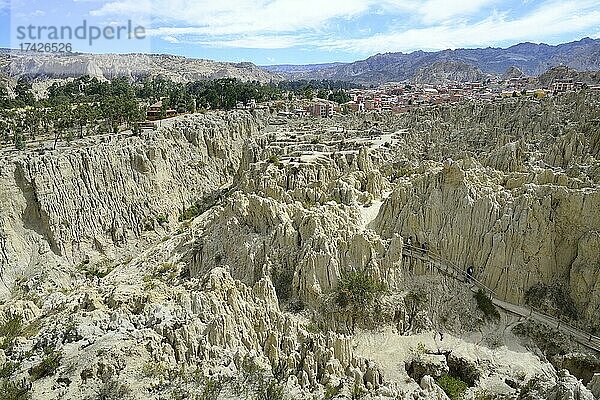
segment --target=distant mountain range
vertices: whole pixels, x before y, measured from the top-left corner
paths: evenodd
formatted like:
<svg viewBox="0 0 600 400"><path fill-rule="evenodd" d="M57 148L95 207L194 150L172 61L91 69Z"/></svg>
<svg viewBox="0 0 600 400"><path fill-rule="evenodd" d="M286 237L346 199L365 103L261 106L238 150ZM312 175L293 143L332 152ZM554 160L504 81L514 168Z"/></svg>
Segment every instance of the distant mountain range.
<svg viewBox="0 0 600 400"><path fill-rule="evenodd" d="M61 79L89 75L95 77L109 79L116 77L164 77L179 82L213 79L228 77L246 81L275 82L285 79L321 79L338 80L367 85L389 82L408 81L419 83L444 83L452 81L479 81L494 77L538 76L557 66L564 66L570 69L556 71L546 76L573 75L573 71L600 71L600 39L585 38L578 41L552 46L544 44L522 43L506 48L462 49L433 52L392 53L378 54L363 60L350 63L334 63L303 65L275 65L259 67L251 63L231 63L169 55L149 54L85 54L79 53L67 54L23 52L0 49L0 83L25 77L39 81L50 79ZM595 76L584 75L583 80L595 82Z"/></svg>
<svg viewBox="0 0 600 400"><path fill-rule="evenodd" d="M445 50L436 52L388 53L375 55L364 60L348 63L295 66L265 66L265 70L279 74L288 79L324 79L348 81L369 85L397 81L408 81L433 82L441 80L467 80L480 79L486 76L501 76L505 74L514 74L517 70L528 76L539 76L553 67L563 65L579 71L600 70L600 39L585 38L578 41L553 46L545 44L522 43L506 48L492 48Z"/></svg>
<svg viewBox="0 0 600 400"><path fill-rule="evenodd" d="M251 63L231 63L169 55L147 54L94 54L72 53L39 53L12 51L0 50L0 75L4 74L13 79L24 77L37 80L70 78L88 75L93 77L109 79L119 77L139 78L144 77L165 77L177 82L214 79L229 77L246 81L253 80L265 82L282 80L279 76L264 70Z"/></svg>

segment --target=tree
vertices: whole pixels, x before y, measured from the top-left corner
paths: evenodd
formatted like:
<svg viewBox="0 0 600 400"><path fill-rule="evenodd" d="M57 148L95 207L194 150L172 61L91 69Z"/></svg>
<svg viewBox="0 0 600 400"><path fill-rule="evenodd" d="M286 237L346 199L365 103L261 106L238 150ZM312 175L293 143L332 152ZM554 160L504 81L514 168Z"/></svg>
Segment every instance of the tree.
<svg viewBox="0 0 600 400"><path fill-rule="evenodd" d="M314 96L314 94L312 89L310 86L306 86L303 90L303 94L302 92L303 97L309 100L312 100Z"/></svg>
<svg viewBox="0 0 600 400"><path fill-rule="evenodd" d="M137 136L138 135L140 135L142 131L140 124L137 121L135 124L134 122L132 129L132 133Z"/></svg>
<svg viewBox="0 0 600 400"><path fill-rule="evenodd" d="M159 118L162 119L166 118L167 116L167 112L168 108L167 103L168 105L167 99L164 99L162 102L161 108L159 114Z"/></svg>
<svg viewBox="0 0 600 400"><path fill-rule="evenodd" d="M339 104L345 103L351 100L349 95L343 89L339 89L334 91L329 95L329 100L337 102Z"/></svg>
<svg viewBox="0 0 600 400"><path fill-rule="evenodd" d="M386 291L384 284L373 278L365 271L352 271L343 273L336 289L335 301L341 308L349 311L352 318L352 331L354 331L357 319L364 322L367 318L367 314L374 310L374 301Z"/></svg>
<svg viewBox="0 0 600 400"><path fill-rule="evenodd" d="M78 106L75 110L74 114L74 118L79 128L79 138L84 138L84 127L88 125L93 118L93 110L89 104L85 103Z"/></svg>
<svg viewBox="0 0 600 400"><path fill-rule="evenodd" d="M5 85L0 84L0 108L3 109L10 108L10 99L8 95L8 91L6 87L3 86Z"/></svg>
<svg viewBox="0 0 600 400"><path fill-rule="evenodd" d="M35 102L35 98L32 92L32 86L27 80L23 78L19 78L16 85L15 90L16 96L15 101L18 107L33 106Z"/></svg>
<svg viewBox="0 0 600 400"><path fill-rule="evenodd" d="M20 128L14 130L14 144L16 149L19 150L24 150L26 147L24 136Z"/></svg>
<svg viewBox="0 0 600 400"><path fill-rule="evenodd" d="M39 130L42 118L42 113L41 109L37 107L35 107L26 110L22 115L22 119L24 127L28 132L31 139L34 140L39 132Z"/></svg>
<svg viewBox="0 0 600 400"><path fill-rule="evenodd" d="M53 148L56 149L57 143L60 138L73 126L73 112L71 106L68 104L64 104L57 107L53 110L54 114L53 116L55 135Z"/></svg>

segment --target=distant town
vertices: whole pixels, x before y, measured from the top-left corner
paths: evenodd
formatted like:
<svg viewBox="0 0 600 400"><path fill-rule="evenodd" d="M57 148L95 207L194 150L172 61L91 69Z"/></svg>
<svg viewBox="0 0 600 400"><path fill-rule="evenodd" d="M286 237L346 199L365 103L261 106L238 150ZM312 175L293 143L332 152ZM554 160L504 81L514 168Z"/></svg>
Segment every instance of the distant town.
<svg viewBox="0 0 600 400"><path fill-rule="evenodd" d="M292 102L280 101L270 102L269 106L276 106L279 110L278 115L282 117L332 117L336 114L374 112L404 113L417 106L440 104L474 100L491 102L518 97L542 98L585 89L600 91L600 86L589 86L583 82L566 79L557 79L548 87L536 87L537 79L532 77L522 77L501 81L496 81L455 83L444 85L400 83L387 83L376 88L356 89L345 90L351 100L341 103L320 98L311 99L301 98L291 94ZM258 105L252 99L248 104L238 103L237 108L254 108ZM290 107L290 103L295 106Z"/></svg>

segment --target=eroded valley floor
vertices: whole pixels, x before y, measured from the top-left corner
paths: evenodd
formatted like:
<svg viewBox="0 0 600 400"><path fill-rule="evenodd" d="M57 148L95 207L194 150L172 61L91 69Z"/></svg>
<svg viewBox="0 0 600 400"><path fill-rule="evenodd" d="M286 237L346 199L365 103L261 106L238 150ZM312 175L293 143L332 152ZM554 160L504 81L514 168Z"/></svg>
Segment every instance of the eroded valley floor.
<svg viewBox="0 0 600 400"><path fill-rule="evenodd" d="M280 120L263 111L197 114L174 118L157 130L114 138L87 138L55 151L5 152L0 164L0 259L3 303L0 309L2 385L6 398L61 399L214 399L218 398L299 399L327 398L420 399L472 398L477 399L592 399L600 394L600 363L592 341L565 333L566 324L582 333L597 334L600 305L600 126L600 99L588 93L538 101L514 99L499 103L465 103L418 109L400 116L371 114L320 120ZM498 308L488 297L490 290L497 300L563 320L557 327ZM467 284L464 274L470 265L474 271ZM478 285L489 291L477 293Z"/></svg>

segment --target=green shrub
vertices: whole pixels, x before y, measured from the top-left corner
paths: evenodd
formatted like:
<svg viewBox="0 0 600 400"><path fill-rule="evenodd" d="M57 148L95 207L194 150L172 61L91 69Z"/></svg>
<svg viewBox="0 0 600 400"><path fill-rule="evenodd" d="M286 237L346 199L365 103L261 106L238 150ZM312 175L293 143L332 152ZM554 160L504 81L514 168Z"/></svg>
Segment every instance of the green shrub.
<svg viewBox="0 0 600 400"><path fill-rule="evenodd" d="M6 380L0 380L0 394L2 394L2 400L26 400L30 399L30 395L27 388L24 384Z"/></svg>
<svg viewBox="0 0 600 400"><path fill-rule="evenodd" d="M279 166L280 164L280 160L278 156L277 155L273 155L269 157L268 162L275 165L275 166Z"/></svg>
<svg viewBox="0 0 600 400"><path fill-rule="evenodd" d="M19 134L14 136L14 144L16 149L20 151L25 150L26 148L26 143L24 138L23 135Z"/></svg>
<svg viewBox="0 0 600 400"><path fill-rule="evenodd" d="M437 385L441 387L451 400L459 400L463 399L463 396L468 387L466 383L459 379L448 375L444 375L437 380Z"/></svg>
<svg viewBox="0 0 600 400"><path fill-rule="evenodd" d="M168 223L168 216L164 214L161 214L156 216L156 222L161 226Z"/></svg>
<svg viewBox="0 0 600 400"><path fill-rule="evenodd" d="M89 279L96 277L101 279L107 276L115 267L102 263L95 265L91 265L89 263L85 264L80 264L79 268L85 275Z"/></svg>
<svg viewBox="0 0 600 400"><path fill-rule="evenodd" d="M156 279L166 282L172 281L176 279L178 275L177 274L178 268L176 264L170 263L164 263L159 266L155 268L152 275L143 277L145 282Z"/></svg>
<svg viewBox="0 0 600 400"><path fill-rule="evenodd" d="M57 369L60 364L60 359L62 358L62 354L59 352L52 351L44 357L40 363L30 368L29 373L32 381L34 381L54 374L55 370Z"/></svg>
<svg viewBox="0 0 600 400"><path fill-rule="evenodd" d="M182 222L184 221L193 219L200 215L201 213L200 207L198 205L194 204L189 208L184 210L179 217L179 221Z"/></svg>
<svg viewBox="0 0 600 400"><path fill-rule="evenodd" d="M130 397L132 391L127 384L123 384L117 381L113 377L111 379L105 382L100 388L98 392L97 396L92 399L105 400L122 400Z"/></svg>
<svg viewBox="0 0 600 400"><path fill-rule="evenodd" d="M0 337L4 338L1 344L0 343L0 348L4 350L8 349L11 345L14 339L20 335L23 329L22 316L13 316L0 326Z"/></svg>
<svg viewBox="0 0 600 400"><path fill-rule="evenodd" d="M162 362L158 362L151 360L144 364L142 368L142 372L145 377L152 378L164 378L169 376L169 370L168 365Z"/></svg>
<svg viewBox="0 0 600 400"><path fill-rule="evenodd" d="M343 273L336 289L334 299L336 304L341 308L350 312L352 324L351 328L353 332L357 322L367 324L375 320L378 314L375 300L384 294L386 290L384 284L374 279L368 275L366 271L351 271L353 272Z"/></svg>
<svg viewBox="0 0 600 400"><path fill-rule="evenodd" d="M400 167L395 171L392 179L394 180L398 179L402 177L410 176L413 172L412 168L408 167Z"/></svg>
<svg viewBox="0 0 600 400"><path fill-rule="evenodd" d="M333 398L339 394L341 387L342 386L332 386L328 384L325 389L324 395L324 399L328 400Z"/></svg>
<svg viewBox="0 0 600 400"><path fill-rule="evenodd" d="M221 393L223 386L222 382L211 378L207 378L202 392L200 396L199 400L214 400L218 399L220 393Z"/></svg>
<svg viewBox="0 0 600 400"><path fill-rule="evenodd" d="M367 306L379 295L385 291L385 286L380 282L372 278L364 271L354 271L343 273L340 281L336 289L336 302L340 307L345 308L351 307L358 308Z"/></svg>
<svg viewBox="0 0 600 400"><path fill-rule="evenodd" d="M274 379L271 379L267 381L261 381L257 390L255 400L284 400L284 389L282 385Z"/></svg>
<svg viewBox="0 0 600 400"><path fill-rule="evenodd" d="M20 364L9 361L7 361L0 369L0 378L6 379L10 377L19 367L19 365Z"/></svg>
<svg viewBox="0 0 600 400"><path fill-rule="evenodd" d="M474 296L476 300L478 308L482 311L487 319L494 320L500 320L500 314L494 305L492 301L483 291L484 290L479 289Z"/></svg>
<svg viewBox="0 0 600 400"><path fill-rule="evenodd" d="M364 397L365 397L366 394L363 389L359 382L355 381L351 391L350 396L352 400L358 400Z"/></svg>

